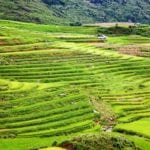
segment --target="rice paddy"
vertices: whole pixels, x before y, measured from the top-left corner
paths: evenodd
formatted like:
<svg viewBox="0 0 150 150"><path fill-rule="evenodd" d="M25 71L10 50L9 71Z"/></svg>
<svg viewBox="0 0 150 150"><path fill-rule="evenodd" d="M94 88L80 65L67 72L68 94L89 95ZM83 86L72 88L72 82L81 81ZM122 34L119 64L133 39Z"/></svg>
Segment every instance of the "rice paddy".
<svg viewBox="0 0 150 150"><path fill-rule="evenodd" d="M139 36L127 36L109 37L107 42L102 46L98 46L95 43L101 44L96 37L96 31L97 27L59 27L44 25L29 24L16 22L2 21L1 19L0 24L0 109L0 149L5 150L18 150L41 149L51 147L54 142L61 142L70 139L75 136L88 133L95 133L110 132L115 135L123 135L127 138L135 142L135 144L144 150L150 149L150 130L149 126L150 122L150 104L149 100L150 96L150 61L149 57L150 51L150 38ZM137 56L121 53L117 51L118 45L121 46L135 45L139 47L145 46L149 47L144 51L144 55Z"/></svg>

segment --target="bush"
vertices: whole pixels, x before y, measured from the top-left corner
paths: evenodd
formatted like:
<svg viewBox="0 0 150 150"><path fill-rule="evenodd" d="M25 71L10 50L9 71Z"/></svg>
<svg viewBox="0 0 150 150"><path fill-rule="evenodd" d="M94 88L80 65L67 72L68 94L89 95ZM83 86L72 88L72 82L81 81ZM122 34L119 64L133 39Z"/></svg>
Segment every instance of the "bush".
<svg viewBox="0 0 150 150"><path fill-rule="evenodd" d="M118 150L123 149L121 150L129 149L136 150L140 150L140 149L136 147L134 143L125 139L125 138L113 136L113 137L107 134L100 134L102 135L95 134L97 135L91 134L87 134L76 137L70 141L66 141L60 144L59 146L64 148L68 148L68 147L72 149L73 150Z"/></svg>
<svg viewBox="0 0 150 150"><path fill-rule="evenodd" d="M70 23L70 26L82 26L82 23L78 22L73 22L75 23Z"/></svg>
<svg viewBox="0 0 150 150"><path fill-rule="evenodd" d="M140 35L150 37L150 27L148 26L139 26L135 27L137 26L133 26L125 27L116 26L114 27L105 28L103 27L104 28L99 28L98 31L98 33L108 34L121 35Z"/></svg>

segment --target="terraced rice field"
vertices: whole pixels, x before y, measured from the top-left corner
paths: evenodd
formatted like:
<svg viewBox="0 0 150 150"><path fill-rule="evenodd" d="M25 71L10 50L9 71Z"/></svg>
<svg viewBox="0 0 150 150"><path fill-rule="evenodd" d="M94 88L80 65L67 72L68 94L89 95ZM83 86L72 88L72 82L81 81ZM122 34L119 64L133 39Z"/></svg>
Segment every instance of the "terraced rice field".
<svg viewBox="0 0 150 150"><path fill-rule="evenodd" d="M107 46L101 48L90 43L99 42L96 36L96 28L88 27L69 27L58 27L39 25L21 23L4 21L0 21L0 99L0 134L1 140L0 145L0 149L5 150L24 150L51 146L54 141L60 142L81 134L90 132L95 133L108 132L112 132L112 134L123 135L127 138L134 141L136 145L140 147L144 150L150 149L150 100L150 61L149 57L150 49L146 51L146 57L139 57L132 55L121 54L116 51L110 51ZM133 41L145 38L144 44L149 47L150 39L148 38L137 36L110 37L107 43L120 44L134 44ZM141 46L142 43L136 42Z"/></svg>

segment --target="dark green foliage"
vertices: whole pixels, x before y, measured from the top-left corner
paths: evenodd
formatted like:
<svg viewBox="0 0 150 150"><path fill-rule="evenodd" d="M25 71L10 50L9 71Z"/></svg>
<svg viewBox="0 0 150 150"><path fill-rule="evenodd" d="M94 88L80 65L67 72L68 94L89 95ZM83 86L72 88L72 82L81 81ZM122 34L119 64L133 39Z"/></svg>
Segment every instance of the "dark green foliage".
<svg viewBox="0 0 150 150"><path fill-rule="evenodd" d="M150 2L147 0L127 0L129 1L123 0L87 0L83 1L79 0L28 0L4 0L0 0L0 19L8 19L25 21L30 22L44 23L63 24L68 24L71 22L75 23L78 22L84 23L105 22L113 22L117 21L126 22L130 21L133 22L139 22L149 24L150 22L150 16L149 12L150 8Z"/></svg>
<svg viewBox="0 0 150 150"><path fill-rule="evenodd" d="M70 23L70 26L82 26L82 23L78 22L74 22L76 23Z"/></svg>
<svg viewBox="0 0 150 150"><path fill-rule="evenodd" d="M137 150L141 150L135 146L134 143L129 141L124 138L120 137L113 137L109 135L105 134L97 135L92 134L88 134L86 135L82 135L78 137L76 137L70 141L63 142L63 143L58 146L60 146L65 148L70 147L73 149L71 150L124 150L128 149Z"/></svg>
<svg viewBox="0 0 150 150"><path fill-rule="evenodd" d="M63 5L65 3L63 1L59 0L42 0L43 2L49 5Z"/></svg>
<svg viewBox="0 0 150 150"><path fill-rule="evenodd" d="M150 27L148 26L141 26L137 27L135 26L123 27L119 26L115 26L115 27L104 28L100 28L98 29L98 33L108 34L123 35L140 35L149 37L150 35Z"/></svg>
<svg viewBox="0 0 150 150"><path fill-rule="evenodd" d="M104 28L100 28L99 31L100 32L107 34L123 35L125 34L126 35L134 34L135 28L133 27L129 28L131 27L127 28L129 27L123 27L115 26L117 27Z"/></svg>

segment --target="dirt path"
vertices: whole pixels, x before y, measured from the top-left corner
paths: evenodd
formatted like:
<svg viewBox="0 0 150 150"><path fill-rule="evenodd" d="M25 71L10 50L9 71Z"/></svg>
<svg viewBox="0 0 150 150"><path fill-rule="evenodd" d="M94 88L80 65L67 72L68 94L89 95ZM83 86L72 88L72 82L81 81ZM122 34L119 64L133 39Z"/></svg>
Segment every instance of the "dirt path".
<svg viewBox="0 0 150 150"><path fill-rule="evenodd" d="M104 127L101 129L106 132L111 132L113 127L116 123L116 118L115 114L112 110L110 106L101 100L94 98L96 97L91 97L91 101L94 107L95 107L95 111L99 112L100 114L100 118L97 118L96 122Z"/></svg>

